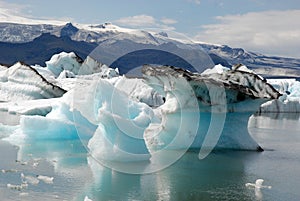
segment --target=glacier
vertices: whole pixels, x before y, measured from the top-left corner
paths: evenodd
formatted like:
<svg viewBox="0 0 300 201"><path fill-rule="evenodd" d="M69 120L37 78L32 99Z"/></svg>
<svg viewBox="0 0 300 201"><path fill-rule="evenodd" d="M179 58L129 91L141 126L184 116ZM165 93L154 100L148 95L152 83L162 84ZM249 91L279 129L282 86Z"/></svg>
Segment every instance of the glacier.
<svg viewBox="0 0 300 201"><path fill-rule="evenodd" d="M83 61L76 54L63 52L54 56L47 62L45 67L39 66L28 66L19 62L9 68L2 66L0 72L1 99L6 102L0 103L0 110L20 114L20 125L11 129L3 126L4 131L7 130L10 136L6 139L13 142L19 139L40 142L50 140L60 140L81 139L92 157L109 165L113 162L130 162L147 161L158 166L165 167L179 158L189 149L200 149L199 158L205 158L213 149L263 150L251 136L248 131L248 122L251 115L257 112L299 111L300 85L298 81L289 79L265 79L256 74L245 66L239 65L230 68L218 65L199 74L171 66L157 66L145 65L142 70L144 78L131 78L119 75L118 69L113 69L90 57ZM147 168L144 163L140 166L150 173L155 169ZM130 172L131 166L127 166L126 172ZM34 89L35 85L40 86L38 90Z"/></svg>

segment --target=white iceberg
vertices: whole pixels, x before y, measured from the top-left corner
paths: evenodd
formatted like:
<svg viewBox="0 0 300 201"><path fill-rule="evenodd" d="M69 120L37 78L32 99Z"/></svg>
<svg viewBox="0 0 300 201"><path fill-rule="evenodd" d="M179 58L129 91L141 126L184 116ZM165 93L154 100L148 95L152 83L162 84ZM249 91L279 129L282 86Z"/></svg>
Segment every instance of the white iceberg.
<svg viewBox="0 0 300 201"><path fill-rule="evenodd" d="M163 135L159 135L151 130L153 137L148 133L146 133L146 141L149 149L156 149L156 145L165 146L174 138L174 130L169 128L178 128L177 131L182 128L178 126L178 122L170 117L186 108L199 108L199 117L195 116L190 120L184 121L183 126L188 125L181 133L176 133L183 138L177 145L177 148L186 148L188 141L193 143L188 147L195 148L200 148L204 150L201 158L214 148L219 149L234 149L257 150L262 150L260 146L252 139L248 132L248 121L250 116L257 111L261 103L265 102L270 99L277 99L280 95L274 88L255 74L243 71L235 70L225 70L222 74L219 70L203 75L196 74L180 69L166 66L160 67L144 66L143 71L149 84L154 87L158 91L166 95L166 103L160 107L162 116L162 124L155 126L156 131L163 133L165 129L167 138ZM188 132L194 125L197 128L196 132ZM196 98L197 106L192 100ZM194 113L191 113L187 116L191 117ZM168 109L164 112L166 105ZM176 94L176 90L181 91ZM187 86L187 81L190 86Z"/></svg>
<svg viewBox="0 0 300 201"><path fill-rule="evenodd" d="M276 88L279 92L283 94L280 98L276 100L272 100L261 105L259 112L262 113L287 113L285 112L292 113L300 113L300 82L295 80L296 79L269 79L268 82Z"/></svg>
<svg viewBox="0 0 300 201"><path fill-rule="evenodd" d="M33 68L27 65L18 62L6 70L0 71L0 101L10 101L40 99L44 99L57 97L61 97L66 91L63 89L53 84L48 81L42 76Z"/></svg>
<svg viewBox="0 0 300 201"><path fill-rule="evenodd" d="M103 159L121 161L146 160L150 158L150 156L143 139L143 134L145 129L151 121L154 115L150 107L145 104L136 102L129 99L125 93L120 91L107 81L103 80L97 81L93 85L88 88L84 88L86 95L85 97L81 97L81 91L79 90L75 91L74 102L73 108L80 111L83 116L93 124L97 125L96 131L90 140L88 146L93 156L99 159Z"/></svg>
<svg viewBox="0 0 300 201"><path fill-rule="evenodd" d="M249 134L247 129L249 117L258 110L260 104L271 99L281 99L280 94L270 85L266 81L242 66L233 70L223 67L219 65L201 74L195 74L188 71L167 66L153 68L149 66L144 68L145 79L129 78L118 76L117 70L111 69L90 58L83 62L77 60L73 54L64 53L51 59L43 75L50 76L50 71L57 76L56 82L70 90L60 98L45 100L24 101L16 103L0 104L0 108L5 108L9 111L23 114L20 119L20 128L15 128L15 134L8 139L13 140L18 133L31 140L42 140L83 139L88 140L87 146L92 156L99 160L116 161L150 161L154 163L161 156L169 162L165 150L185 150L181 152L173 153L175 158L181 156L189 148L201 149L199 157L203 158L213 149L229 149L262 150ZM297 85L289 85L290 96L298 96ZM161 159L157 164L166 165ZM71 66L59 66L61 62ZM5 81L4 70L1 79ZM77 62L76 65L72 67L73 62ZM30 67L24 66L25 70ZM25 90L19 89L26 94Z"/></svg>
<svg viewBox="0 0 300 201"><path fill-rule="evenodd" d="M61 53L53 55L49 61L46 61L46 66L48 70L52 72L55 76L56 77L58 77L62 71L66 70L71 72L75 74L78 74L82 61L83 62L81 58L77 56L74 52L69 53L63 52L61 52Z"/></svg>

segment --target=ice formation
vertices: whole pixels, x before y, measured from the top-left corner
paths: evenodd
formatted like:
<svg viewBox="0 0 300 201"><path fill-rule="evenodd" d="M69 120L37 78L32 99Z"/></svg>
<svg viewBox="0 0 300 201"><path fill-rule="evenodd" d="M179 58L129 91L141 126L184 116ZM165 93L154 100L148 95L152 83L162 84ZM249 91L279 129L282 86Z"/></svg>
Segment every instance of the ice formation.
<svg viewBox="0 0 300 201"><path fill-rule="evenodd" d="M64 71L64 70L69 71L75 74L78 74L82 61L83 62L81 58L77 56L74 52L69 53L63 52L61 52L61 53L53 55L49 61L46 61L46 66L49 71L51 71L57 78L60 74L60 73Z"/></svg>
<svg viewBox="0 0 300 201"><path fill-rule="evenodd" d="M300 82L295 80L296 79L271 79L267 81L272 85L280 92L284 95L277 100L273 100L268 102L261 105L259 112L264 113L273 112L277 113L278 112L300 113Z"/></svg>
<svg viewBox="0 0 300 201"><path fill-rule="evenodd" d="M52 177L41 175L39 175L38 174L37 179L42 181L47 184L52 184L54 179L54 177Z"/></svg>
<svg viewBox="0 0 300 201"><path fill-rule="evenodd" d="M25 176L24 173L21 173L22 184L23 183L28 183L32 185L38 185L39 183L39 179L35 177L28 175Z"/></svg>
<svg viewBox="0 0 300 201"><path fill-rule="evenodd" d="M142 79L134 78L127 78L124 76L122 76L112 82L116 88L123 92L124 92L132 99L136 101L145 103L150 106L152 107L156 107L162 105L164 102L164 96L159 93L151 87L145 83L146 82Z"/></svg>
<svg viewBox="0 0 300 201"><path fill-rule="evenodd" d="M88 147L95 157L99 159L105 159L121 161L144 160L149 159L150 156L143 139L144 130L150 123L153 117L153 113L150 107L145 104L136 102L129 99L125 93L120 91L107 81L103 80L100 80L93 83L92 87L82 89L87 93L85 97L80 96L81 93L80 88L76 90L74 98L74 108L82 113L82 115L93 124L97 125L97 128L93 136L88 143Z"/></svg>
<svg viewBox="0 0 300 201"><path fill-rule="evenodd" d="M0 72L0 101L25 100L39 99L48 98L61 97L66 91L59 87L49 82L42 76L33 68L19 62L5 70Z"/></svg>
<svg viewBox="0 0 300 201"><path fill-rule="evenodd" d="M264 186L262 185L264 181L263 179L257 179L255 183L246 183L245 186L247 187L249 187L260 188L258 189L263 188L267 188L271 189L273 187L269 186Z"/></svg>
<svg viewBox="0 0 300 201"><path fill-rule="evenodd" d="M164 135L164 130L170 131L170 128L176 128L175 121L169 120L173 116L183 111L188 108L199 108L200 112L200 122L195 117L190 120L182 120L185 122L189 122L187 126L183 124L185 128L180 133L180 126L175 133L185 139L189 143L193 142L189 146L193 148L208 148L212 146L217 148L221 148L255 150L262 150L259 146L251 137L248 132L247 126L249 117L257 110L262 103L270 99L277 99L280 95L274 88L255 74L243 71L235 70L226 70L222 73L217 69L208 71L203 75L196 74L185 70L168 66L156 67L147 65L143 67L143 72L149 84L166 97L166 103L159 108L162 120L161 123L154 125L155 130L161 132L159 135L151 129L145 133L147 145L149 149L157 149L156 147L161 145L165 146L170 143L174 136L170 136L170 132ZM196 133L188 130L194 125L199 123L199 128ZM187 146L184 140L176 145L176 148L183 148ZM196 114L190 111L188 118ZM196 97L197 105L192 101ZM221 128L216 129L213 124L217 125ZM182 94L176 92L178 89Z"/></svg>
<svg viewBox="0 0 300 201"><path fill-rule="evenodd" d="M7 70L7 67L2 65L0 65L0 71Z"/></svg>
<svg viewBox="0 0 300 201"><path fill-rule="evenodd" d="M255 183L247 183L244 185L248 188L254 188L255 192L255 195L257 200L262 200L263 196L262 192L261 191L262 187L263 188L271 189L273 187L271 186L264 186L262 185L264 181L263 179L257 179Z"/></svg>
<svg viewBox="0 0 300 201"><path fill-rule="evenodd" d="M89 55L82 64L78 73L80 75L88 75L92 74L99 73L101 74L101 78L108 78L117 77L119 74L118 69L113 69L108 67L104 64L102 64L91 57Z"/></svg>
<svg viewBox="0 0 300 201"><path fill-rule="evenodd" d="M26 138L40 140L61 139L78 139L78 131L85 134L80 136L83 138L91 137L95 130L95 125L92 124L80 115L76 115L77 112L71 110L69 105L71 100L67 100L67 103L63 101L65 96L65 100L66 99L70 98L67 93L62 99L55 104L52 105L52 110L46 116L32 115L25 115L21 116L20 120L20 124L21 128L23 134L25 134ZM75 116L77 121L74 121L74 116Z"/></svg>
<svg viewBox="0 0 300 201"><path fill-rule="evenodd" d="M19 63L9 68L3 67L0 72L0 98L7 97L1 101L23 100L16 102L0 103L0 109L15 113L23 114L20 119L20 126L12 129L10 133L21 133L26 139L39 140L85 139L93 157L100 160L121 161L133 161L148 160L157 156L160 150L174 150L193 148L201 148L204 152L203 157L212 149L232 149L261 150L260 146L250 136L247 128L249 117L258 110L260 105L269 100L273 100L262 105L260 112L275 111L299 111L300 83L294 80L265 80L241 64L231 69L218 65L200 74L169 66L154 67L148 65L143 68L144 79L119 76L118 70L112 69L89 57L84 62L73 53L61 53L52 57L50 61L46 62L47 67L35 66L29 66ZM41 98L51 98L51 99L23 101L27 99L39 99ZM9 139L15 139L14 135Z"/></svg>
<svg viewBox="0 0 300 201"><path fill-rule="evenodd" d="M87 196L85 196L84 199L84 201L93 201Z"/></svg>
<svg viewBox="0 0 300 201"><path fill-rule="evenodd" d="M102 64L89 56L83 61L82 59L73 52L68 53L64 52L61 52L61 53L53 55L49 61L46 61L46 69L50 71L55 77L56 78L74 78L76 74L77 75L88 75L96 73L101 73L101 77L104 78L110 78L118 76L118 70L112 69L107 67L106 65Z"/></svg>

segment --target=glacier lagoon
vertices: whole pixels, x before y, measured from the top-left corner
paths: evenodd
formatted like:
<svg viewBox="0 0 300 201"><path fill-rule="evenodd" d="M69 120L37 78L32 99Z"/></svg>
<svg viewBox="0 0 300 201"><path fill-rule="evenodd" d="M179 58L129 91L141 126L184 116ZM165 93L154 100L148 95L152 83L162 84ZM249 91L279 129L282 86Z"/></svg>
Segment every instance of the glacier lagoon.
<svg viewBox="0 0 300 201"><path fill-rule="evenodd" d="M90 156L80 140L67 140L63 141L49 140L32 143L28 142L19 147L14 146L1 139L0 144L1 169L0 192L2 200L40 200L41 196L45 200L83 200L87 196L93 200L299 200L300 194L298 190L300 173L300 158L299 154L300 148L300 121L299 114L271 113L272 114L254 115L249 120L248 128L251 135L265 150L264 152L242 151L214 151L201 161L198 157L198 150L189 151L178 161L164 170L149 174L137 175L120 173L104 167ZM54 177L53 184L48 184L40 181L37 185L29 184L27 188L16 190L7 188L7 184L21 184L20 174L22 173L27 176L45 175ZM273 187L269 189L261 189L261 194L257 195L254 189L247 188L245 184L261 178L265 180L265 184ZM6 119L5 124L16 124L17 118L10 114ZM6 114L2 112L1 117Z"/></svg>

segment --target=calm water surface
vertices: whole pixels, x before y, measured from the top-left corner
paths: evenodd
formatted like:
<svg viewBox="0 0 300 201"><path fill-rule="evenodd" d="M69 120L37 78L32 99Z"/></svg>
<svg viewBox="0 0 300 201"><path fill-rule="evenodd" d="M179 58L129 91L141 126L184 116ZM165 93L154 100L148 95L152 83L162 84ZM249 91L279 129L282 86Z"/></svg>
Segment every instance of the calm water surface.
<svg viewBox="0 0 300 201"><path fill-rule="evenodd" d="M83 200L86 195L93 200L199 200L300 200L300 125L299 114L273 114L268 116L252 116L249 122L249 131L256 140L266 150L262 152L231 151L213 152L203 160L198 160L198 152L188 152L180 160L170 167L160 172L144 175L130 175L116 172L103 167L97 163L89 156L79 140L56 142L58 141L49 141L27 142L18 147L0 139L0 170L13 170L13 172L0 173L0 194L1 200L45 200ZM34 176L39 175L54 176L54 181L52 185L41 182L37 185L31 185L20 191L7 188L7 184L21 184L20 174ZM259 195L255 195L254 189L245 188L245 183L252 182L260 178L265 179L265 185L270 185L273 189L262 189Z"/></svg>

